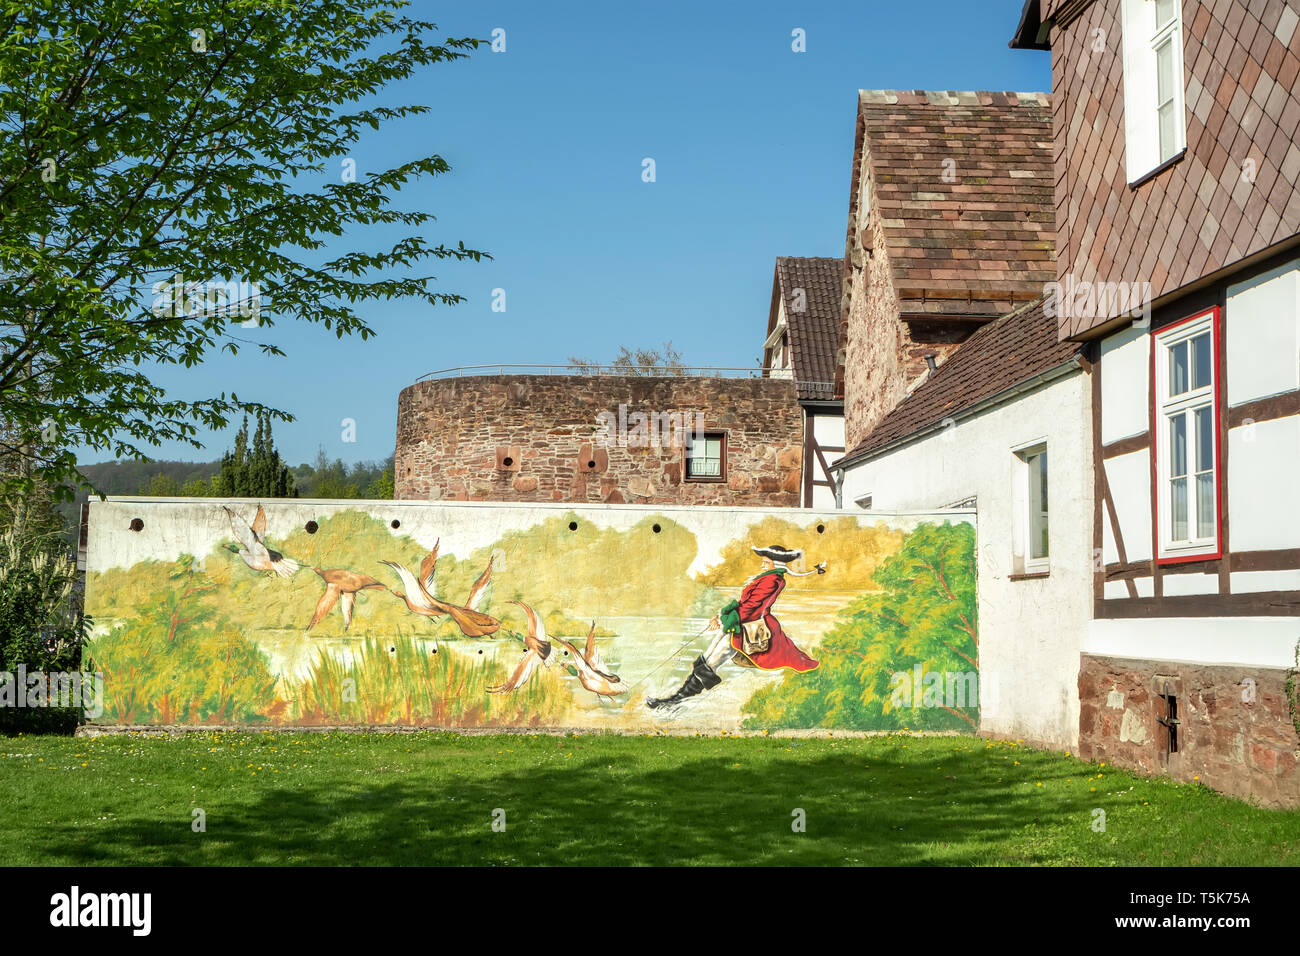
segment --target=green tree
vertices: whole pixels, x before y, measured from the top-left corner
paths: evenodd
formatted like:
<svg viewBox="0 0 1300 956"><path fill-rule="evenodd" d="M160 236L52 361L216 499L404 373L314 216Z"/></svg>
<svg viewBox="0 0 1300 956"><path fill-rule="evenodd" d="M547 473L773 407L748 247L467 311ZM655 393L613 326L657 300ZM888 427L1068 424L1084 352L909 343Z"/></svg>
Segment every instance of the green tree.
<svg viewBox="0 0 1300 956"><path fill-rule="evenodd" d="M224 429L239 412L289 420L290 415L231 392L193 401L169 396L156 378L159 366L195 366L216 350L234 353L249 344L267 354L284 354L271 341L248 342L249 329L288 320L319 324L340 337L374 335L357 307L401 296L434 305L461 302L463 297L436 289L424 267L439 259L480 259L483 254L459 243L434 245L414 231L433 222L431 213L394 207L394 194L410 181L450 171L436 153L375 170L355 169L360 134L429 110L425 105L375 105L374 96L391 83L412 91L422 67L467 57L479 40L433 38L434 24L403 15L404 0L196 0L186 3L127 0L53 0L0 7L0 387L0 418L18 433L4 448L41 464L48 484L69 495L65 482L83 480L74 456L76 447L141 460L147 447L174 440L200 448L199 429ZM355 244L329 256L319 254L326 242L347 234ZM32 482L31 471L17 471L6 479L19 486ZM370 225L384 234L386 246L362 238Z"/></svg>
<svg viewBox="0 0 1300 956"><path fill-rule="evenodd" d="M234 448L223 456L219 473L213 478L212 487L218 497L244 497L273 498L296 497L293 475L274 447L269 413L262 412L258 416L256 431L250 446L247 417L236 435Z"/></svg>
<svg viewBox="0 0 1300 956"><path fill-rule="evenodd" d="M779 684L759 690L746 705L748 727L840 727L858 729L971 729L978 726L978 631L976 613L975 531L971 525L922 523L905 538L898 552L882 562L872 578L879 591L862 595L845 609L837 623L813 652L821 665L811 673L788 676Z"/></svg>
<svg viewBox="0 0 1300 956"><path fill-rule="evenodd" d="M389 463L380 475L373 479L367 487L364 496L369 499L393 499L395 491L393 466Z"/></svg>

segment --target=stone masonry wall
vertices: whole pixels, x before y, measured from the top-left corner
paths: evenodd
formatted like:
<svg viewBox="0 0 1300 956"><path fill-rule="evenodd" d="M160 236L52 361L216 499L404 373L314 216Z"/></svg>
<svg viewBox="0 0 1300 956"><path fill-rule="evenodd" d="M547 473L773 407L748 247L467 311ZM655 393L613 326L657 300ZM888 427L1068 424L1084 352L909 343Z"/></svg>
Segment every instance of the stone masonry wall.
<svg viewBox="0 0 1300 956"><path fill-rule="evenodd" d="M412 384L400 394L395 459L395 496L400 499L522 501L799 507L803 424L793 382L787 379L671 377L505 375L433 380ZM727 433L726 481L685 481L684 449L670 438L640 447L634 443L602 441L601 414L619 419L621 405L629 432L636 427L635 413L681 415L689 427L700 412L705 430Z"/></svg>
<svg viewBox="0 0 1300 956"><path fill-rule="evenodd" d="M1290 720L1284 688L1285 670L1101 657L1082 654L1079 678L1080 716L1079 755L1085 759L1101 760L1148 773L1166 773L1177 781L1198 780L1211 788L1269 806L1300 806L1300 738ZM1158 719L1167 713L1161 690L1165 676L1178 704L1178 753L1166 756L1167 729Z"/></svg>

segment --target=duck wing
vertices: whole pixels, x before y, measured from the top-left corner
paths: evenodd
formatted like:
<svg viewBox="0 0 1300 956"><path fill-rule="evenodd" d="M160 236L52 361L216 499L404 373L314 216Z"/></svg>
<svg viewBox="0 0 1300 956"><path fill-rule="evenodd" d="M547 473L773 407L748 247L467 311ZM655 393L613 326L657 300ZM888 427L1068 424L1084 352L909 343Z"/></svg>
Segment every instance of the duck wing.
<svg viewBox="0 0 1300 956"><path fill-rule="evenodd" d="M476 610L491 579L491 573L494 558L490 558L488 564L471 589L465 606L471 610Z"/></svg>
<svg viewBox="0 0 1300 956"><path fill-rule="evenodd" d="M422 561L420 567L420 586L426 596L433 598L434 585L440 542L439 538L428 555Z"/></svg>
<svg viewBox="0 0 1300 956"><path fill-rule="evenodd" d="M336 604L341 592L338 587L332 583L327 585L325 592L317 603L313 617L307 627L308 632L325 618Z"/></svg>
<svg viewBox="0 0 1300 956"><path fill-rule="evenodd" d="M526 682L531 676L543 659L543 655L536 651L530 649L520 661L511 677L501 684L488 688L488 693L503 693L516 690Z"/></svg>
<svg viewBox="0 0 1300 956"><path fill-rule="evenodd" d="M259 503L255 517L250 527L250 529L259 541L263 541L265 537L267 518L263 506Z"/></svg>

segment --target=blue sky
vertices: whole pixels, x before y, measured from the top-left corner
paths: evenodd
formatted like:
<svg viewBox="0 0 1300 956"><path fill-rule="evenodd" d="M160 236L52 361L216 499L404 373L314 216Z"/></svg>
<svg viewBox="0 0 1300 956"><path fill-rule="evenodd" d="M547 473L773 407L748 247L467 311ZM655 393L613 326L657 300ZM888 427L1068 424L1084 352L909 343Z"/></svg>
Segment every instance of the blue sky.
<svg viewBox="0 0 1300 956"><path fill-rule="evenodd" d="M343 339L315 326L278 326L268 334L288 356L215 356L198 370L160 371L160 380L178 397L201 398L226 390L292 412L298 420L276 427L277 444L291 463L313 460L318 448L347 461L383 458L393 452L398 391L433 369L492 362L563 363L571 354L608 361L622 344L655 346L670 339L692 365L751 366L761 354L776 256L842 256L858 88L1049 90L1049 54L1008 49L1022 0L933 0L929 2L779 3L434 2L415 0L414 15L437 22L440 35L490 37L494 28L505 30L506 52L493 54L486 44L467 61L430 67L416 80L389 89L380 102L422 102L432 110L367 138L355 153L359 172L437 152L453 166L451 174L402 190L395 204L438 215L425 238L454 246L459 239L494 256L480 263L434 263L440 288L468 299L454 308L399 301L369 305L365 314L380 335L365 342ZM206 435L203 453L178 444L157 449L153 457L204 460L219 457L234 433ZM382 246L376 235L356 235L327 250ZM792 52L792 30L805 30L807 52ZM491 311L494 288L506 290L506 312ZM642 160L655 160L656 182L642 182ZM355 419L355 442L344 442L342 420Z"/></svg>

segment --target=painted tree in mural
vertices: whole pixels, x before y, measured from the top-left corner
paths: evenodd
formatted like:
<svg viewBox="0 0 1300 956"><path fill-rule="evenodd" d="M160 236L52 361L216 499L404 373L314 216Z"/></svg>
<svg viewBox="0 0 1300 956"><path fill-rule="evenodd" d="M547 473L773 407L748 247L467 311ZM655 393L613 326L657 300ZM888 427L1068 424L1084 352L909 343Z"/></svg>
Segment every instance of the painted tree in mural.
<svg viewBox="0 0 1300 956"><path fill-rule="evenodd" d="M375 334L361 313L373 301L407 297L431 305L454 304L463 298L437 289L424 270L433 260L482 258L462 244L433 244L417 231L433 224L433 214L394 207L394 194L410 182L450 171L439 155L416 155L389 168L357 168L361 134L430 110L427 105L375 104L374 97L389 84L427 92L429 84L403 84L429 65L465 58L479 40L433 38L434 24L402 15L402 0L204 0L173 4L132 0L51 0L0 7L0 420L16 433L0 447L37 465L3 477L20 485L41 474L63 496L78 479L76 448L116 458L144 458L148 447L174 441L201 448L201 429L223 429L239 413L256 414L267 406L231 391L198 400L169 394L157 376L163 366L191 368L215 352L284 354L254 330L289 320L320 325L340 338ZM383 245L360 240L369 225L383 230Z"/></svg>
<svg viewBox="0 0 1300 956"><path fill-rule="evenodd" d="M759 690L746 705L747 727L826 727L900 729L972 729L977 726L978 638L976 607L975 530L970 524L926 524L908 534L898 552L885 560L872 576L879 592L866 594L851 603L815 651L822 665L810 673L785 677L782 683Z"/></svg>

